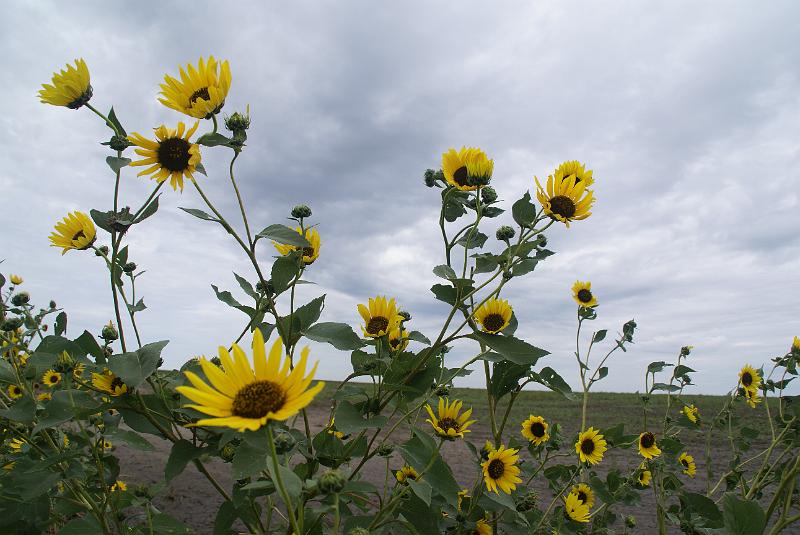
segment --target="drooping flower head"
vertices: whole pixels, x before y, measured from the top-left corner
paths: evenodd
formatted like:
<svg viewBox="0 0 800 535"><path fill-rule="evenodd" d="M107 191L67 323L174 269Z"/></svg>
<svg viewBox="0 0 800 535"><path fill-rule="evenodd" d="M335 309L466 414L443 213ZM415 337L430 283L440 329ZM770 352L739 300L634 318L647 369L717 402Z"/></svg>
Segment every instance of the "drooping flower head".
<svg viewBox="0 0 800 535"><path fill-rule="evenodd" d="M661 451L657 446L655 437L653 433L647 431L640 434L638 441L638 446L640 454L647 459L652 459L660 455Z"/></svg>
<svg viewBox="0 0 800 535"><path fill-rule="evenodd" d="M294 229L299 234L303 235L309 245L302 248L303 252L303 261L305 265L310 265L319 257L321 244L320 236L316 228L306 228L304 234L300 226ZM278 252L284 256L296 250L301 249L301 247L273 242L273 245Z"/></svg>
<svg viewBox="0 0 800 535"><path fill-rule="evenodd" d="M170 108L198 119L210 118L221 110L224 105L231 83L231 75L228 61L218 62L213 56L209 56L207 61L201 57L196 68L191 64L187 64L186 68L180 67L180 80L165 74L164 83L160 84L162 98L158 99L161 103Z"/></svg>
<svg viewBox="0 0 800 535"><path fill-rule="evenodd" d="M416 470L412 467L408 465L404 465L400 470L396 471L395 476L397 481L402 484L407 484L407 480L410 479L415 481L419 481L419 475Z"/></svg>
<svg viewBox="0 0 800 535"><path fill-rule="evenodd" d="M641 487L645 487L649 486L651 481L652 475L651 471L646 469L646 465L642 464L640 467L637 478L638 483Z"/></svg>
<svg viewBox="0 0 800 535"><path fill-rule="evenodd" d="M508 448L502 445L489 453L487 460L482 463L484 481L488 490L499 494L500 490L509 495L522 480L518 476L521 470L517 465L519 458L517 449Z"/></svg>
<svg viewBox="0 0 800 535"><path fill-rule="evenodd" d="M597 464L602 460L604 453L607 449L607 443L600 432L591 427L579 435L578 440L575 445L576 452L579 456L581 462L587 462L593 465Z"/></svg>
<svg viewBox="0 0 800 535"><path fill-rule="evenodd" d="M683 414L693 423L698 423L700 417L699 414L699 409L694 406L694 404L686 406L682 409Z"/></svg>
<svg viewBox="0 0 800 535"><path fill-rule="evenodd" d="M761 402L762 399L757 390L749 389L744 389L745 399L748 405L752 408L756 408L757 404Z"/></svg>
<svg viewBox="0 0 800 535"><path fill-rule="evenodd" d="M495 334L507 327L511 319L513 311L507 300L494 298L490 298L474 313L475 319L480 323L483 330L488 333Z"/></svg>
<svg viewBox="0 0 800 535"><path fill-rule="evenodd" d="M470 535L492 535L492 526L483 519L481 519L476 522L475 528L469 531Z"/></svg>
<svg viewBox="0 0 800 535"><path fill-rule="evenodd" d="M442 154L442 172L447 182L458 189L464 191L472 191L488 184L491 179L493 168L493 160L489 159L481 149L462 147L458 152L453 148Z"/></svg>
<svg viewBox="0 0 800 535"><path fill-rule="evenodd" d="M24 279L20 276L15 274L11 274L9 278L10 282L14 285L21 285L24 281Z"/></svg>
<svg viewBox="0 0 800 535"><path fill-rule="evenodd" d="M565 503L565 512L569 518L577 522L584 523L588 523L590 519L590 508L578 498L576 494L570 492L563 498Z"/></svg>
<svg viewBox="0 0 800 535"><path fill-rule="evenodd" d="M567 178L571 176L575 176L576 184L583 181L588 188L594 184L593 171L585 169L585 165L576 160L562 162L554 172L554 177L558 177Z"/></svg>
<svg viewBox="0 0 800 535"><path fill-rule="evenodd" d="M471 407L459 415L463 402L459 400L451 402L447 398L440 397L438 405L438 415L434 413L430 405L426 405L426 409L430 417L426 422L430 423L437 435L443 438L452 439L464 437L464 433L470 432L468 427L477 421L469 419L472 413Z"/></svg>
<svg viewBox="0 0 800 535"><path fill-rule="evenodd" d="M409 342L409 335L408 331L403 328L402 332L399 326L390 331L388 337L389 344L393 351L403 351L408 346Z"/></svg>
<svg viewBox="0 0 800 535"><path fill-rule="evenodd" d="M253 335L253 367L245 353L238 345L233 344L233 356L222 346L218 347L222 369L202 357L199 362L209 384L192 371L183 371L192 385L177 387L178 391L195 403L185 406L211 416L197 421L194 425L228 427L242 432L246 430L256 431L271 420L284 421L306 407L324 387L324 382L317 382L313 387L309 387L314 377L318 363L306 374L307 361L310 350L307 346L302 350L300 359L291 369L291 359L284 355L283 343L280 337L274 343L267 358L264 340L260 330L256 329Z"/></svg>
<svg viewBox="0 0 800 535"><path fill-rule="evenodd" d="M62 255L68 251L73 249L78 250L84 250L90 248L96 239L96 229L93 222L88 215L82 212L76 211L69 214L60 222L55 225L54 232L51 233L49 239L52 247L58 247L62 248Z"/></svg>
<svg viewBox="0 0 800 535"><path fill-rule="evenodd" d="M184 178L194 180L193 174L201 160L199 146L189 140L199 126L199 120L187 131L184 122L178 122L177 129L169 129L163 124L153 130L157 139L151 140L138 133L132 133L127 139L138 148L134 152L144 158L132 162L130 166L149 166L137 174L137 176L150 175L159 183L165 182L169 177L171 186L176 192L179 187L183 192Z"/></svg>
<svg viewBox="0 0 800 535"><path fill-rule="evenodd" d="M594 493L588 485L584 483L581 483L573 486L570 492L578 497L578 499L590 509L593 507L595 500Z"/></svg>
<svg viewBox="0 0 800 535"><path fill-rule="evenodd" d="M358 305L358 310L364 322L364 326L361 327L364 335L368 337L377 338L387 334L398 326L400 322L403 318L398 312L394 297L388 300L384 295L369 299L368 306L361 304Z"/></svg>
<svg viewBox="0 0 800 535"><path fill-rule="evenodd" d="M796 336L794 336L792 345L791 350L792 352L796 353L800 352L800 337Z"/></svg>
<svg viewBox="0 0 800 535"><path fill-rule="evenodd" d="M587 281L584 282L580 281L576 281L572 287L573 298L578 305L582 307L594 307L598 305L598 302L596 297L591 290L591 282Z"/></svg>
<svg viewBox="0 0 800 535"><path fill-rule="evenodd" d="M739 381L742 387L747 390L757 391L759 389L761 382L761 377L758 371L748 364L743 367L739 373Z"/></svg>
<svg viewBox="0 0 800 535"><path fill-rule="evenodd" d="M521 434L531 442L535 447L547 441L550 437L548 430L549 426L543 417L539 416L531 415L522 424Z"/></svg>
<svg viewBox="0 0 800 535"><path fill-rule="evenodd" d="M678 460L683 467L683 473L690 477L694 478L696 473L696 465L693 457L686 452L682 452Z"/></svg>
<svg viewBox="0 0 800 535"><path fill-rule="evenodd" d="M547 215L553 219L562 222L568 227L571 221L587 219L591 214L591 208L594 201L594 196L592 191L586 189L587 185L585 181L577 181L576 176L572 175L565 177L556 175L555 179L552 175L548 177L545 190L541 185L537 177L535 179L537 186L537 197Z"/></svg>
<svg viewBox="0 0 800 535"><path fill-rule="evenodd" d="M42 88L39 92L39 100L43 103L77 109L89 102L92 96L92 88L90 84L90 76L88 68L83 59L75 59L75 66L68 64L58 73L54 73L52 77L52 84L42 84Z"/></svg>
<svg viewBox="0 0 800 535"><path fill-rule="evenodd" d="M106 368L102 373L92 373L92 385L96 388L113 396L119 396L128 392L128 386L118 376Z"/></svg>

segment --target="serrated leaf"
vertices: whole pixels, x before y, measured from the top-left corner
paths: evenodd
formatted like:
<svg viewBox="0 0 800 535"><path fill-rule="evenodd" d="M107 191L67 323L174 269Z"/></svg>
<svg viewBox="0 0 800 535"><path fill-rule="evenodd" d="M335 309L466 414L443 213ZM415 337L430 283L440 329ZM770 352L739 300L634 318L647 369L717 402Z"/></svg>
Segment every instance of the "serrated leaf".
<svg viewBox="0 0 800 535"><path fill-rule="evenodd" d="M329 343L339 350L353 350L361 348L365 345L349 325L343 323L329 322L323 322L312 325L302 333L308 338L315 341Z"/></svg>

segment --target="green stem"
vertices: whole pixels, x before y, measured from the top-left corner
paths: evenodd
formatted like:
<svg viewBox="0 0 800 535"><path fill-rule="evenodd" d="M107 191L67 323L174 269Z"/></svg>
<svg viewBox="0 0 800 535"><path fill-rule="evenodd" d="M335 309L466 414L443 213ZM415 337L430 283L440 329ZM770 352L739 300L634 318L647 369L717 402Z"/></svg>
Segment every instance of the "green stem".
<svg viewBox="0 0 800 535"><path fill-rule="evenodd" d="M272 430L270 425L267 425L267 431L271 457L272 457L274 472L276 483L286 506L291 526L295 534L299 535L303 533L298 526L298 522L295 517L295 510L289 495L286 490L280 473L275 445Z"/></svg>

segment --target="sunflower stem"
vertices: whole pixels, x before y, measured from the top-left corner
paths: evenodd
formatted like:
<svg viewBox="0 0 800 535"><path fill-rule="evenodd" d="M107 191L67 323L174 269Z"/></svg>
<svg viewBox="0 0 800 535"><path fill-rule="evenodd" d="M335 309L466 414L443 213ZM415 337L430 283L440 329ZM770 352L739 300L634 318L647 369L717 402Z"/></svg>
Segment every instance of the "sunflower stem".
<svg viewBox="0 0 800 535"><path fill-rule="evenodd" d="M295 518L295 510L287 491L286 490L280 473L276 450L271 425L267 425L267 431L271 457L272 457L273 464L277 486L286 505L291 526L295 534L302 534L302 532L298 526L298 522Z"/></svg>

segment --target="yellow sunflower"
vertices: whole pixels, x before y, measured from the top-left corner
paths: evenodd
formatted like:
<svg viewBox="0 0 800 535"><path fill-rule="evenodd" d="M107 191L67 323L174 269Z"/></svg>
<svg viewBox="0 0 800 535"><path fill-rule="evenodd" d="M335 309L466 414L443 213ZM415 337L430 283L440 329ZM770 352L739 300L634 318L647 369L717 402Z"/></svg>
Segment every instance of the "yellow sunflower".
<svg viewBox="0 0 800 535"><path fill-rule="evenodd" d="M598 302L596 297L591 290L591 282L587 281L586 282L576 281L572 287L573 298L578 305L582 307L594 307L598 305Z"/></svg>
<svg viewBox="0 0 800 535"><path fill-rule="evenodd" d="M792 348L791 348L793 352L799 352L800 350L800 337L796 336L794 336L792 346Z"/></svg>
<svg viewBox="0 0 800 535"><path fill-rule="evenodd" d="M42 88L39 92L39 100L43 103L77 109L89 102L92 96L92 88L90 84L90 76L88 68L83 59L75 59L75 67L69 64L58 73L54 73L52 77L52 84L42 84Z"/></svg>
<svg viewBox="0 0 800 535"><path fill-rule="evenodd" d="M74 378L79 379L80 379L85 371L86 367L87 366L83 363L78 362L80 363L76 363L74 368L72 372Z"/></svg>
<svg viewBox="0 0 800 535"><path fill-rule="evenodd" d="M571 519L577 522L588 523L590 519L590 509L586 504L582 502L576 494L571 492L563 498L565 503L565 511L569 517Z"/></svg>
<svg viewBox="0 0 800 535"><path fill-rule="evenodd" d="M685 406L682 410L683 414L693 423L698 423L699 419L699 409L692 404L691 405Z"/></svg>
<svg viewBox="0 0 800 535"><path fill-rule="evenodd" d="M758 371L748 364L743 367L739 373L739 382L745 390L750 390L757 391L761 383L761 377Z"/></svg>
<svg viewBox="0 0 800 535"><path fill-rule="evenodd" d="M471 191L488 184L491 178L493 170L493 160L489 159L481 149L462 147L460 151L451 148L442 155L442 172L447 182L458 189L464 191Z"/></svg>
<svg viewBox="0 0 800 535"><path fill-rule="evenodd" d="M745 399L748 405L752 408L756 408L757 404L763 400L756 390L744 389Z"/></svg>
<svg viewBox="0 0 800 535"><path fill-rule="evenodd" d="M576 495L580 501L584 504L590 509L593 507L595 500L594 494L592 490L586 483L582 483L573 486L570 492L571 493Z"/></svg>
<svg viewBox="0 0 800 535"><path fill-rule="evenodd" d="M580 434L578 440L575 445L575 449L579 456L581 462L587 462L593 465L597 464L602 460L604 452L607 450L607 443L602 434L591 426L590 428Z"/></svg>
<svg viewBox="0 0 800 535"><path fill-rule="evenodd" d="M15 285L21 285L24 281L24 279L18 275L14 274L11 274L9 279L12 284Z"/></svg>
<svg viewBox="0 0 800 535"><path fill-rule="evenodd" d="M207 119L221 110L224 105L231 83L231 75L228 61L218 62L213 56L209 56L207 61L201 57L196 68L191 64L187 64L186 69L180 67L180 80L165 74L164 83L160 85L162 98L158 99L161 103L170 108L198 119Z"/></svg>
<svg viewBox="0 0 800 535"><path fill-rule="evenodd" d="M685 452L682 452L679 458L680 463L683 467L683 473L693 478L695 477L696 471L696 465L693 456L692 456Z"/></svg>
<svg viewBox="0 0 800 535"><path fill-rule="evenodd" d="M188 140L199 126L199 120L187 131L184 122L178 122L177 129L170 129L163 125L153 130L157 140L150 140L137 133L132 133L127 139L138 148L134 150L142 159L131 162L130 166L149 166L136 175L140 176L153 174L152 178L161 183L169 178L171 185L176 192L178 188L183 192L184 182L184 177L194 181L193 174L201 160L200 150L198 145Z"/></svg>
<svg viewBox="0 0 800 535"><path fill-rule="evenodd" d="M469 489L465 488L460 490L457 494L457 505L459 512L461 509L462 501L466 498L470 498Z"/></svg>
<svg viewBox="0 0 800 535"><path fill-rule="evenodd" d="M315 228L306 228L304 234L300 227L296 227L295 230L298 234L304 235L304 238L309 242L309 246L303 248L303 261L305 265L311 265L319 256L321 244L320 236L318 232ZM273 242L274 247L280 254L284 256L296 250L300 249L300 247Z"/></svg>
<svg viewBox="0 0 800 535"><path fill-rule="evenodd" d="M115 447L114 446L112 442L106 439L103 439L98 442L98 447L99 447L103 450L111 450Z"/></svg>
<svg viewBox="0 0 800 535"><path fill-rule="evenodd" d="M394 297L388 301L384 295L369 299L368 306L361 304L358 305L358 310L365 324L362 328L364 336L375 338L382 336L388 333L398 326L403 317L398 314L397 308Z"/></svg>
<svg viewBox="0 0 800 535"><path fill-rule="evenodd" d="M9 446L14 454L18 454L22 452L22 446L28 442L24 439L14 438L9 441Z"/></svg>
<svg viewBox="0 0 800 535"><path fill-rule="evenodd" d="M223 370L201 357L200 364L210 386L191 370L184 373L193 386L181 386L176 389L195 403L186 406L211 416L197 421L194 425L230 427L241 432L248 430L255 431L271 420L284 421L306 407L324 387L324 382L320 381L310 388L318 363L305 375L310 348L304 347L300 359L291 369L291 358L284 357L283 342L279 336L274 343L267 358L264 340L260 330L256 329L253 335L253 368L245 353L237 344L233 344L233 357L223 345L218 348Z"/></svg>
<svg viewBox="0 0 800 535"><path fill-rule="evenodd" d="M116 482L110 488L111 492L122 492L127 491L127 486L124 482L120 480L116 480Z"/></svg>
<svg viewBox="0 0 800 535"><path fill-rule="evenodd" d="M537 197L547 215L553 219L562 222L568 227L571 221L587 219L591 214L591 207L594 201L593 192L586 190L586 181L577 181L574 175L566 177L556 175L555 179L552 175L547 179L546 190L542 187L537 177L535 179L537 186Z"/></svg>
<svg viewBox="0 0 800 535"><path fill-rule="evenodd" d="M560 176L564 178L574 175L576 179L576 183L584 182L587 188L588 187L594 184L593 171L585 169L585 165L576 160L571 161L566 161L560 164L555 171L554 176L556 177Z"/></svg>
<svg viewBox="0 0 800 535"><path fill-rule="evenodd" d="M51 369L46 371L42 378L43 384L50 388L54 387L60 383L62 378L61 373L55 371Z"/></svg>
<svg viewBox="0 0 800 535"><path fill-rule="evenodd" d="M495 450L494 444L490 440L486 440L485 444L482 448L480 452L481 458L484 461L488 459L489 454Z"/></svg>
<svg viewBox="0 0 800 535"><path fill-rule="evenodd" d="M447 398L440 397L438 405L438 417L434 413L430 405L426 404L426 409L430 417L426 422L430 423L437 435L446 439L464 438L464 433L471 432L468 427L477 421L475 420L468 420L472 413L472 407L459 415L463 402L459 400L451 402Z"/></svg>
<svg viewBox="0 0 800 535"><path fill-rule="evenodd" d="M36 396L38 401L48 401L52 399L52 394L49 392L41 392Z"/></svg>
<svg viewBox="0 0 800 535"><path fill-rule="evenodd" d="M92 385L99 390L107 393L113 396L119 396L128 392L128 387L121 379L108 369L104 369L102 373L92 373Z"/></svg>
<svg viewBox="0 0 800 535"><path fill-rule="evenodd" d="M7 390L8 394L11 399L20 399L23 395L23 390L20 386L15 384L9 385Z"/></svg>
<svg viewBox="0 0 800 535"><path fill-rule="evenodd" d="M68 214L61 222L55 224L55 231L51 233L49 239L53 247L62 247L62 255L68 251L73 249L78 250L84 250L90 248L96 239L96 230L94 224L87 214L77 211Z"/></svg>
<svg viewBox="0 0 800 535"><path fill-rule="evenodd" d="M405 465L400 470L396 471L395 476L397 481L402 484L408 484L405 482L409 479L416 481L419 480L419 475L415 469L411 466Z"/></svg>
<svg viewBox="0 0 800 535"><path fill-rule="evenodd" d="M337 430L335 426L335 419L336 418L332 417L327 427L328 429L328 434L330 434L339 439L343 439L346 435L344 433Z"/></svg>
<svg viewBox="0 0 800 535"><path fill-rule="evenodd" d="M640 434L638 442L638 446L640 454L647 459L652 459L660 455L661 451L657 446L655 437L653 433L647 431Z"/></svg>
<svg viewBox="0 0 800 535"><path fill-rule="evenodd" d="M482 329L486 332L493 334L498 333L508 326L512 316L512 309L507 300L492 298L486 301L479 309L474 312L474 317L481 325Z"/></svg>
<svg viewBox="0 0 800 535"><path fill-rule="evenodd" d="M548 430L549 425L548 424L543 417L539 416L530 415L528 419L522 423L521 434L530 441L533 445L537 446L547 441L550 437Z"/></svg>
<svg viewBox="0 0 800 535"><path fill-rule="evenodd" d="M637 477L638 483L641 487L649 487L652 476L651 471L640 467L640 469Z"/></svg>
<svg viewBox="0 0 800 535"><path fill-rule="evenodd" d="M483 475L487 490L492 491L498 494L500 490L509 495L522 480L518 476L521 470L517 465L519 458L517 449L507 448L502 445L495 450L490 452L487 460L482 463Z"/></svg>
<svg viewBox="0 0 800 535"><path fill-rule="evenodd" d="M476 522L475 528L470 531L470 535L492 535L492 529L491 525L487 523L484 519L481 519Z"/></svg>
<svg viewBox="0 0 800 535"><path fill-rule="evenodd" d="M403 328L402 332L399 326L393 329L389 332L388 339L390 345L393 351L403 351L408 346L409 342L409 335L408 331Z"/></svg>

